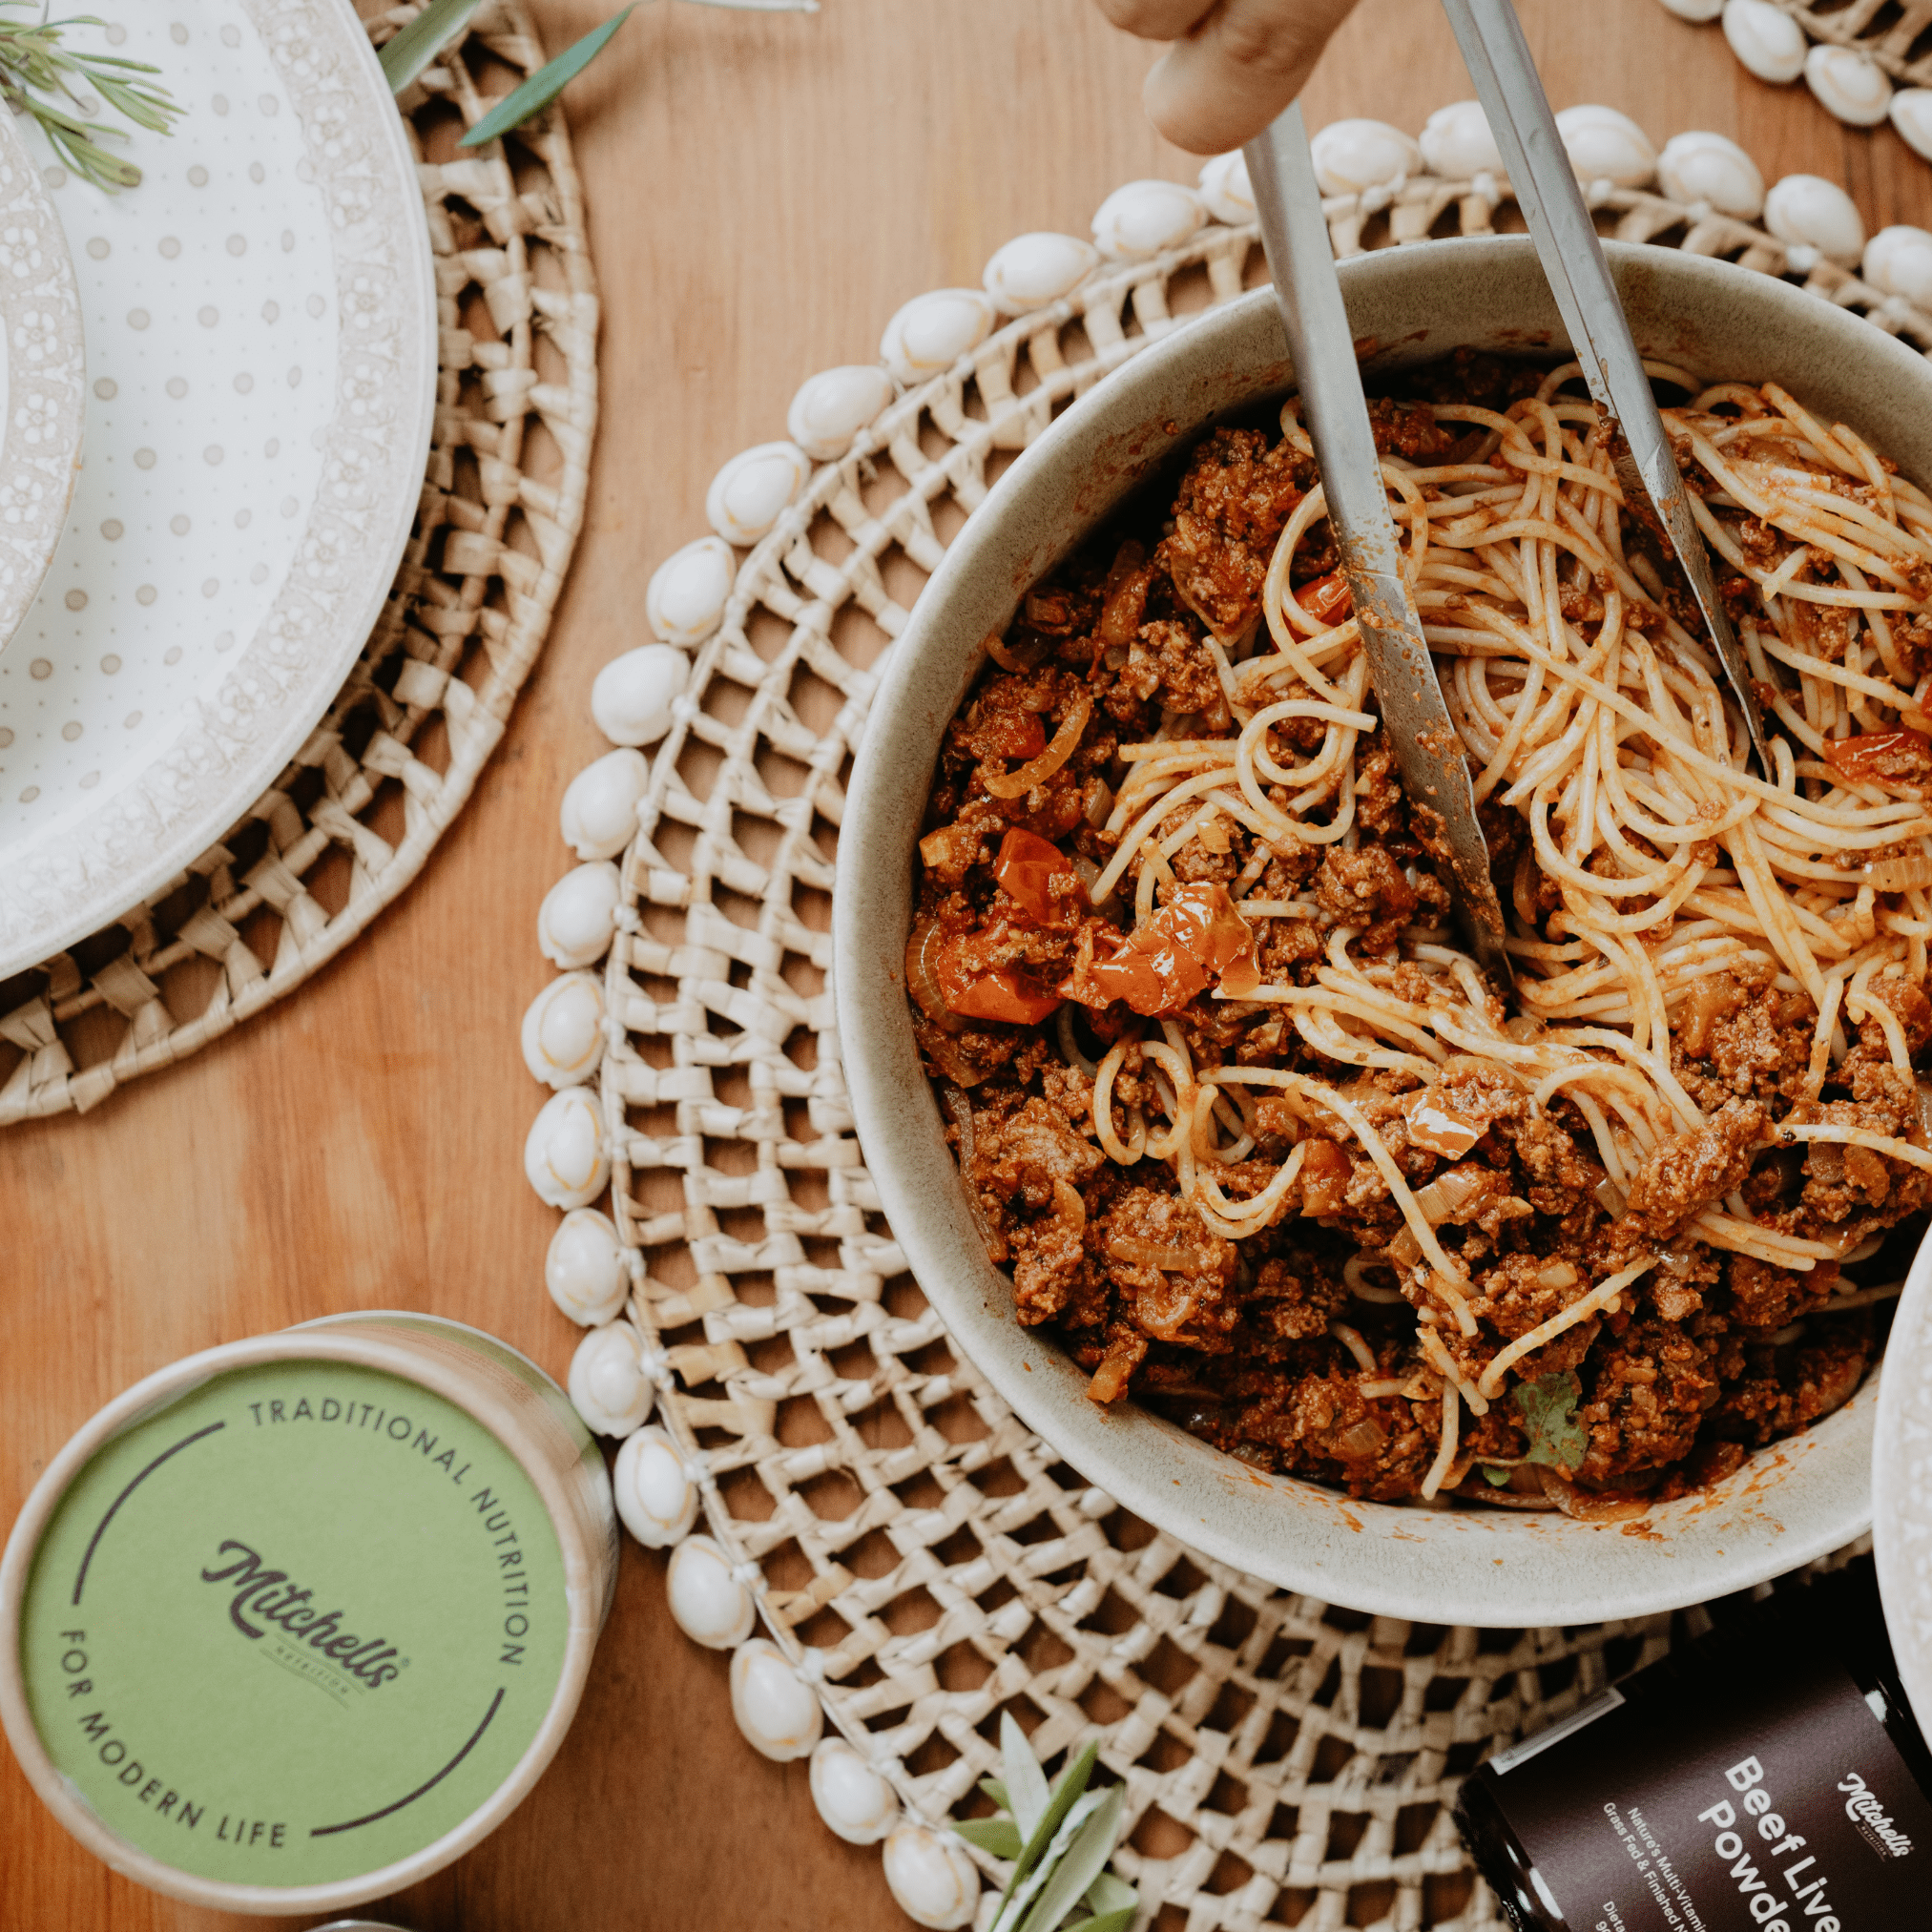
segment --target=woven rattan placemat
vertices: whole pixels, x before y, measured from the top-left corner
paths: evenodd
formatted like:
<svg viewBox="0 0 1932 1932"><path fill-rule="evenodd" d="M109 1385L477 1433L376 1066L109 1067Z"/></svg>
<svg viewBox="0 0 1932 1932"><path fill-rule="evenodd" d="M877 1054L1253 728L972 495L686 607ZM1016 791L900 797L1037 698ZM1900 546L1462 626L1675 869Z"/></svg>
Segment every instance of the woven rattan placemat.
<svg viewBox="0 0 1932 1932"><path fill-rule="evenodd" d="M921 586L1000 467L1070 399L1196 308L1232 299L1265 275L1254 230L1197 213L1194 233L1144 260L1102 261L1068 294L995 327L927 381L905 381L905 342L956 323L972 297L942 294L887 331L884 359L902 358L897 391L840 455L812 468L767 533L743 554L650 766L601 977L608 1045L590 1078L564 1087L532 1134L538 1155L570 1143L569 1106L587 1106L601 1140L629 1303L595 1307L571 1384L592 1425L628 1438L616 1469L627 1522L660 1547L684 1537L676 1472L700 1493L714 1590L686 1630L744 1658L768 1641L896 1797L905 1833L887 1841L886 1873L903 1903L939 1897L924 1922L958 1925L970 1909L908 1880L966 1851L936 1830L996 1767L996 1713L1020 1709L1045 1759L1098 1726L1103 1762L1129 1791L1119 1860L1161 1930L1495 1925L1496 1904L1469 1872L1446 1809L1460 1776L1492 1748L1550 1719L1670 1644L1670 1617L1568 1630L1478 1631L1373 1618L1273 1590L1136 1523L1016 1421L945 1339L881 1218L846 1103L825 971L841 793L879 667ZM1337 251L1509 220L1493 182L1415 178L1328 204ZM1589 193L1614 233L1789 271L1785 245L1751 224L1600 182ZM1932 319L1820 262L1806 285L1931 348ZM578 1215L552 1252L553 1293L593 1285L597 1225ZM819 1735L817 1714L779 1736L753 1721L746 1734L774 1755L802 1755Z"/></svg>
<svg viewBox="0 0 1932 1932"><path fill-rule="evenodd" d="M467 799L544 641L581 526L596 417L598 305L578 179L561 111L552 110L495 147L441 163L422 162L426 143L457 114L469 124L546 56L515 0L487 0L461 46L445 54L399 102L410 125L435 261L441 343L440 393L418 519L382 618L341 691L285 773L188 872L112 926L0 987L0 1124L97 1104L122 1082L182 1059L306 981L407 887ZM368 23L380 43L419 10L404 5ZM538 339L547 339L560 366L539 372Z"/></svg>

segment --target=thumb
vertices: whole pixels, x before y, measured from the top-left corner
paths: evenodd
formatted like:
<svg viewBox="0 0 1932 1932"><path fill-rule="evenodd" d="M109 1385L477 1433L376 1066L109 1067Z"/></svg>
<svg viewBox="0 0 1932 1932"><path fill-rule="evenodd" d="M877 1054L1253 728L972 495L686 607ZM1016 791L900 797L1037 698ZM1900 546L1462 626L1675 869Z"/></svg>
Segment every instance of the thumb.
<svg viewBox="0 0 1932 1932"><path fill-rule="evenodd" d="M1145 111L1159 133L1182 148L1202 155L1231 150L1258 133L1298 94L1331 33L1352 10L1355 0L1219 0L1209 14L1183 38L1175 41L1149 73L1144 89Z"/></svg>

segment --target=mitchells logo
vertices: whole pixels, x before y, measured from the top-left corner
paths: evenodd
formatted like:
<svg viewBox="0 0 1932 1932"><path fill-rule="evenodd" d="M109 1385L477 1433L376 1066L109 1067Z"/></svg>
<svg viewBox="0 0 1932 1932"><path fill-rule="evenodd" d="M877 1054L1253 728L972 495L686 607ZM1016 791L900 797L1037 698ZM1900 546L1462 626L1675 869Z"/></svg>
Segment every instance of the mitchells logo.
<svg viewBox="0 0 1932 1932"><path fill-rule="evenodd" d="M1913 1842L1907 1834L1896 1828L1892 1818L1886 1814L1877 1795L1870 1790L1861 1775L1854 1772L1837 1785L1839 1792L1849 1794L1845 1805L1846 1813L1863 1836L1885 1855L1905 1858L1913 1849Z"/></svg>
<svg viewBox="0 0 1932 1932"><path fill-rule="evenodd" d="M399 1674L398 1651L382 1636L367 1638L344 1628L344 1612L339 1610L318 1610L313 1604L314 1590L294 1584L286 1571L267 1567L259 1552L239 1540L229 1539L218 1546L217 1566L199 1570L204 1583L222 1586L232 1592L227 1611L234 1626L251 1640L260 1640L272 1625L373 1689Z"/></svg>

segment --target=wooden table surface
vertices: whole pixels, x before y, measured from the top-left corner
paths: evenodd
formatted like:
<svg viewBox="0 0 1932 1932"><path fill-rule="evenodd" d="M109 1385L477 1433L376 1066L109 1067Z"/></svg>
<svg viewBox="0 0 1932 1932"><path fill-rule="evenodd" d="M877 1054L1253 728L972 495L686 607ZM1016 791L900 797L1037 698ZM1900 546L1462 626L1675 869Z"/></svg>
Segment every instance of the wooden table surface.
<svg viewBox="0 0 1932 1932"><path fill-rule="evenodd" d="M1146 128L1137 94L1151 51L1109 30L1087 0L826 0L819 15L751 16L665 1L640 11L569 96L604 301L603 413L585 533L550 642L472 802L405 898L319 978L197 1059L120 1091L96 1111L0 1132L0 1523L10 1522L42 1465L96 1408L137 1378L188 1352L333 1311L392 1305L455 1316L501 1335L562 1377L577 1337L542 1290L542 1257L556 1218L521 1181L521 1142L540 1098L517 1051L519 1015L551 973L533 943L537 904L570 861L555 827L562 787L601 748L587 702L595 669L640 640L642 591L656 560L703 530L703 490L726 455L779 433L796 384L817 367L873 357L884 318L913 293L977 280L992 249L1028 228L1078 232L1112 187L1149 174L1192 179L1195 164ZM755 1755L732 1725L723 1659L685 1641L665 1610L661 1558L626 1542L618 1597L575 1728L537 1790L495 1837L436 1879L377 1911L423 1932L596 1932L614 1927L903 1928L873 1851L843 1846L816 1818L802 1763L779 1768ZM1841 128L1800 88L1775 91L1744 73L1714 29L1687 26L1652 0L1518 0L1553 101L1603 101L1633 114L1658 140L1682 128L1712 128L1742 141L1767 176L1811 171L1844 180L1869 223L1932 222L1932 171L1892 135ZM257 1923L179 1905L119 1880L64 1836L0 1752L0 1926L46 1932L204 1932ZM1469 93L1444 22L1428 0L1365 0L1310 84L1309 122L1369 114L1415 131L1432 108ZM614 0L531 0L547 47L559 48L595 24Z"/></svg>

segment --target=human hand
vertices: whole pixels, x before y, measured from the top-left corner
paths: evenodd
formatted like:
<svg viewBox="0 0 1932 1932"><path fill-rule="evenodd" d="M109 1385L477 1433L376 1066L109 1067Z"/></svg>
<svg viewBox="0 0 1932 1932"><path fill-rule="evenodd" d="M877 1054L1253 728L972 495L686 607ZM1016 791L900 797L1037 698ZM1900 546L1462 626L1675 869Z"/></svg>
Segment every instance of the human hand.
<svg viewBox="0 0 1932 1932"><path fill-rule="evenodd" d="M1142 97L1149 118L1162 135L1183 148L1203 155L1234 149L1260 131L1298 95L1329 36L1352 10L1356 0L1096 0L1103 13L1115 25L1142 38L1172 43L1147 77Z"/></svg>

